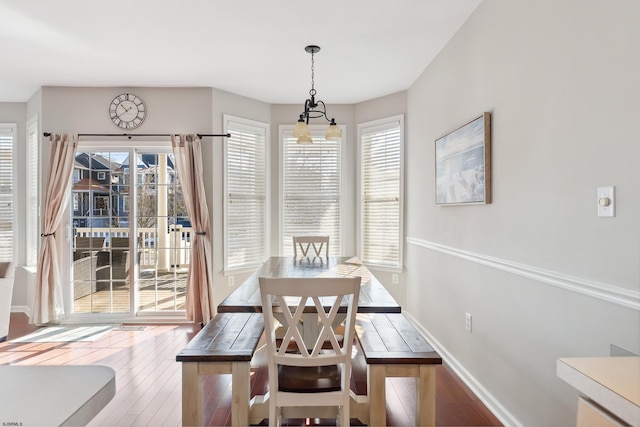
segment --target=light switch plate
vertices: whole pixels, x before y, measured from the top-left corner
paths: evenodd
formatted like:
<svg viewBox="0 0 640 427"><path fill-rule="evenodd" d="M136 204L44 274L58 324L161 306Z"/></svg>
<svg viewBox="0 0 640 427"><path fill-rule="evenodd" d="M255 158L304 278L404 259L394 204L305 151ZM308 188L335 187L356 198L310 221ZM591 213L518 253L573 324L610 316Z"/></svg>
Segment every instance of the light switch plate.
<svg viewBox="0 0 640 427"><path fill-rule="evenodd" d="M615 217L615 195L614 186L607 186L603 187L597 187L597 197L598 217Z"/></svg>

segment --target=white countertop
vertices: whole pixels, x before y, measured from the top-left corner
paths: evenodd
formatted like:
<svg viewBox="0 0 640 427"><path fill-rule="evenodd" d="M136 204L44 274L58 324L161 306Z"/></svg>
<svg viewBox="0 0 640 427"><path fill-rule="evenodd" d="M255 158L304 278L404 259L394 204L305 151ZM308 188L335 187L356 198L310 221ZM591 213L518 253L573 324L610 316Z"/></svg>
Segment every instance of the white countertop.
<svg viewBox="0 0 640 427"><path fill-rule="evenodd" d="M0 424L5 425L34 426L85 425L106 406L115 394L115 371L109 367L96 365L34 366L21 366L1 365L0 370Z"/></svg>
<svg viewBox="0 0 640 427"><path fill-rule="evenodd" d="M583 357L579 358L561 358L557 360L557 376L571 385L584 395L618 417L631 425L640 425L640 357L598 357L592 358Z"/></svg>

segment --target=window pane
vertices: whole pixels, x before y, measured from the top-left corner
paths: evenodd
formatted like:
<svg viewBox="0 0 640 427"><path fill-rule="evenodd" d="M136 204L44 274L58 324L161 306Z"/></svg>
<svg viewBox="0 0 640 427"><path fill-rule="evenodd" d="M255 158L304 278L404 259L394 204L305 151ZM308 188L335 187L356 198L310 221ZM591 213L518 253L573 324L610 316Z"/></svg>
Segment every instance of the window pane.
<svg viewBox="0 0 640 427"><path fill-rule="evenodd" d="M361 242L362 259L365 263L397 267L401 266L401 195L402 183L401 158L402 154L401 121L396 119L385 122L381 121L362 126L360 130L361 148Z"/></svg>
<svg viewBox="0 0 640 427"><path fill-rule="evenodd" d="M38 255L39 233L39 207L38 174L38 147L39 137L37 116L28 122L27 127L27 146L26 154L27 158L26 167L26 198L27 202L26 215L26 265L30 267L36 267Z"/></svg>
<svg viewBox="0 0 640 427"><path fill-rule="evenodd" d="M5 262L13 262L14 233L14 146L16 131L16 125L0 124L0 261Z"/></svg>
<svg viewBox="0 0 640 427"><path fill-rule="evenodd" d="M225 145L225 270L250 267L261 264L266 257L266 146L267 124L247 120L225 115L226 132L231 134Z"/></svg>
<svg viewBox="0 0 640 427"><path fill-rule="evenodd" d="M283 227L282 244L284 256L293 256L292 235L318 234L330 236L330 256L338 256L341 252L340 230L341 224L341 141L328 141L324 139L325 128L311 128L313 144L307 145L297 144L297 139L291 135L291 129L283 134L282 162L283 166L283 201L282 212Z"/></svg>

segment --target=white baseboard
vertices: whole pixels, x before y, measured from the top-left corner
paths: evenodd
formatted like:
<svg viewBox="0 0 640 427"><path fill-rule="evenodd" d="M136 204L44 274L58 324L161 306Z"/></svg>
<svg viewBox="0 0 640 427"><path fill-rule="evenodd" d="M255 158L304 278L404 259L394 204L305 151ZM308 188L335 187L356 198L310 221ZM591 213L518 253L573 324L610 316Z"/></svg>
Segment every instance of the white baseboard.
<svg viewBox="0 0 640 427"><path fill-rule="evenodd" d="M436 351L448 365L473 392L483 403L500 421L504 426L523 427L523 424L512 414L485 388L465 369L463 365L448 352L437 339L436 339L417 321L415 317L405 310L403 310L403 314L414 324Z"/></svg>
<svg viewBox="0 0 640 427"><path fill-rule="evenodd" d="M11 312L14 313L25 313L30 319L31 317L31 311L30 307L26 306L12 306L11 308Z"/></svg>

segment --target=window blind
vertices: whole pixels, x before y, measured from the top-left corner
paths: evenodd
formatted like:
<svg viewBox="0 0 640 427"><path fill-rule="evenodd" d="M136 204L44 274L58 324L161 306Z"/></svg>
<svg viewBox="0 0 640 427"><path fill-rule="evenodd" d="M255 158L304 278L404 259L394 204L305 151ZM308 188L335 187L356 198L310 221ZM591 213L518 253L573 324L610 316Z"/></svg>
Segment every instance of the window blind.
<svg viewBox="0 0 640 427"><path fill-rule="evenodd" d="M26 224L26 265L32 267L36 267L38 254L39 232L40 227L39 222L38 169L38 133L37 120L33 120L28 124L27 137L27 149L26 194L27 201Z"/></svg>
<svg viewBox="0 0 640 427"><path fill-rule="evenodd" d="M371 126L363 126L360 131L361 139L361 238L362 262L391 267L401 267L401 201L402 157L401 120L394 120L386 123L381 123Z"/></svg>
<svg viewBox="0 0 640 427"><path fill-rule="evenodd" d="M330 235L330 256L338 256L341 252L341 141L326 141L323 136L327 128L315 129L310 126L313 144L303 145L296 143L297 138L293 137L290 129L283 133L282 168L282 247L284 256L293 256L292 236L310 234Z"/></svg>
<svg viewBox="0 0 640 427"><path fill-rule="evenodd" d="M0 261L5 262L13 262L14 236L14 144L16 130L15 125L4 125L0 124Z"/></svg>
<svg viewBox="0 0 640 427"><path fill-rule="evenodd" d="M267 219L266 190L266 146L267 124L225 116L226 132L232 135L227 139L225 149L225 266L225 270L251 267L262 264L266 257L266 223Z"/></svg>

